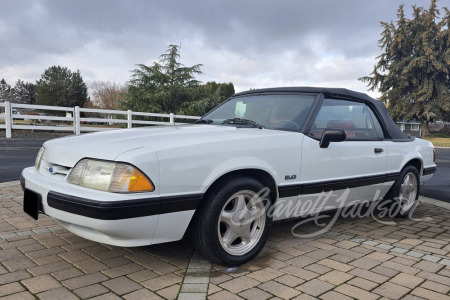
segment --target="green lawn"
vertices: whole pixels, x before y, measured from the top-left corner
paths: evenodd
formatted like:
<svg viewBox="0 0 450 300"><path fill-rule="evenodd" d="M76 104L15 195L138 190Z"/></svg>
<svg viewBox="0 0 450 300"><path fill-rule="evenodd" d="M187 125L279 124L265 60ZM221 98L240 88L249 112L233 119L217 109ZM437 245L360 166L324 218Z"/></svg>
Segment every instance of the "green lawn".
<svg viewBox="0 0 450 300"><path fill-rule="evenodd" d="M432 134L428 136L423 137L425 138L424 139L429 141L433 143L434 146L439 147L450 147L450 136L443 134Z"/></svg>

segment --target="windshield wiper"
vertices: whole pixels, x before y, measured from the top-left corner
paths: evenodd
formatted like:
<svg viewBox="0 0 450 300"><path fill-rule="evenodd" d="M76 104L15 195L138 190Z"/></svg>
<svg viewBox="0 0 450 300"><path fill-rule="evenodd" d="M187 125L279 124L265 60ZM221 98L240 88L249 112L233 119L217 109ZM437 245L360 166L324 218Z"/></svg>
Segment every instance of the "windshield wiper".
<svg viewBox="0 0 450 300"><path fill-rule="evenodd" d="M248 119L234 118L230 118L232 119L227 119L222 122L224 124L228 124L245 125L252 125L259 128L259 129L263 129L264 127L256 122Z"/></svg>
<svg viewBox="0 0 450 300"><path fill-rule="evenodd" d="M198 124L203 123L210 124L214 122L213 120L209 119L201 119L199 120L198 120L194 123Z"/></svg>

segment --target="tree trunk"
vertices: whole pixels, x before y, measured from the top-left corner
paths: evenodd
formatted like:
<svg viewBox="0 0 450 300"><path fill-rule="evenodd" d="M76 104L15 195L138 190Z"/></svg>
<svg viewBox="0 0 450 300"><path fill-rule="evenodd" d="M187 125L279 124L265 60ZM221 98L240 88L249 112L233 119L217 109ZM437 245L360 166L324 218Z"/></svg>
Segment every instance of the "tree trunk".
<svg viewBox="0 0 450 300"><path fill-rule="evenodd" d="M428 123L430 122L422 120L421 123L421 135L422 137L427 136L430 134L428 126Z"/></svg>

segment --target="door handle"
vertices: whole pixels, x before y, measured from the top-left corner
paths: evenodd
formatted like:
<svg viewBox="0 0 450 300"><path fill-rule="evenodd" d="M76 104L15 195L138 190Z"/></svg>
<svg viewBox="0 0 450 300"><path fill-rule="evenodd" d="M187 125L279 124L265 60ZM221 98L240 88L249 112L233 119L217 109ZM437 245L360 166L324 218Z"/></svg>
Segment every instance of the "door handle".
<svg viewBox="0 0 450 300"><path fill-rule="evenodd" d="M382 148L374 148L374 152L376 153L380 153L384 151Z"/></svg>

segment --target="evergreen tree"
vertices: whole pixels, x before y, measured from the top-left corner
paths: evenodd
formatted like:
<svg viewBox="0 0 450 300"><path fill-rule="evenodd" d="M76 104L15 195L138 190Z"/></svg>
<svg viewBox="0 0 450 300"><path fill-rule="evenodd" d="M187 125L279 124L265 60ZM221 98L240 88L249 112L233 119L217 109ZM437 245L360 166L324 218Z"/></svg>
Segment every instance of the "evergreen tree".
<svg viewBox="0 0 450 300"><path fill-rule="evenodd" d="M45 70L45 71L41 76L41 79L36 82L36 94L37 104L59 106L82 106L87 100L87 88L81 76L79 71L73 72L66 67L53 66Z"/></svg>
<svg viewBox="0 0 450 300"><path fill-rule="evenodd" d="M33 83L25 82L19 79L18 79L15 84L14 89L14 93L16 101L15 102L26 104L35 104L36 100L35 93L35 86Z"/></svg>
<svg viewBox="0 0 450 300"><path fill-rule="evenodd" d="M13 103L34 104L36 100L35 95L35 90L34 92L35 85L31 83L22 81L23 80L18 79L14 87L10 86L3 78L0 82L0 101L9 101Z"/></svg>
<svg viewBox="0 0 450 300"><path fill-rule="evenodd" d="M209 111L234 94L234 87L232 83L224 83L208 82L204 85L200 85L194 90L193 101L184 103L177 112L178 114L202 116Z"/></svg>
<svg viewBox="0 0 450 300"><path fill-rule="evenodd" d="M182 65L179 61L179 46L174 45L170 45L166 52L160 56L160 61L155 63L151 66L147 66L143 64L139 64L137 69L132 71L132 77L128 84L128 94L126 98L126 108L138 111L146 111L158 113L165 113L176 112L183 103L191 101L192 97L192 88L198 85L199 81L195 80L195 75L201 73L200 68L200 64L189 67Z"/></svg>
<svg viewBox="0 0 450 300"><path fill-rule="evenodd" d="M234 94L234 88L232 84L220 84L213 82L203 85L194 77L201 73L201 64L187 67L180 63L180 50L178 45L170 45L165 53L160 56L160 60L151 66L147 66L143 64L139 64L137 69L133 70L131 79L128 83L128 93L124 104L124 108L138 111L144 111L158 113L171 113L197 115L202 115L216 105L233 94Z"/></svg>
<svg viewBox="0 0 450 300"><path fill-rule="evenodd" d="M379 45L383 52L378 58L379 59L371 75L359 79L367 83L371 90L377 90L382 93L380 100L385 102L392 117L396 120L407 119L405 120L416 119L421 122L423 135L429 135L428 123L437 119L448 120L450 115L450 90L449 79L450 73L449 12L445 7L446 15L438 22L439 11L436 5L436 0L432 0L429 9L413 6L413 19L407 19L402 4L399 8L397 13L398 19L396 24L381 22L384 29L379 40Z"/></svg>
<svg viewBox="0 0 450 300"><path fill-rule="evenodd" d="M6 79L2 79L1 81L0 79L0 101L3 102L8 101L12 102L14 99L13 90L11 86L4 80Z"/></svg>

